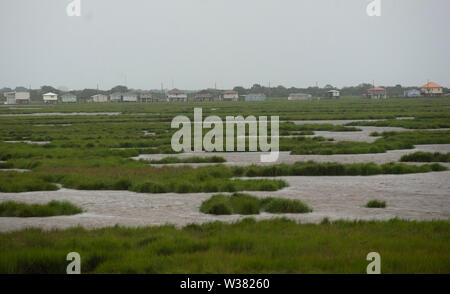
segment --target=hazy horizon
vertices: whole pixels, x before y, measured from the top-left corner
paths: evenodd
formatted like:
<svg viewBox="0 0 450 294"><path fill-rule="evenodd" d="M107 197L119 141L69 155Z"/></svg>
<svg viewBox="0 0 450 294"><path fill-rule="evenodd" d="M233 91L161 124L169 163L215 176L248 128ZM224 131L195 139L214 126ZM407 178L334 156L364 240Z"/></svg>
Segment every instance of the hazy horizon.
<svg viewBox="0 0 450 294"><path fill-rule="evenodd" d="M226 89L236 86L249 87L254 84L304 88L317 85L321 87L330 84L339 88L365 83L388 86L420 86L431 80L447 88L450 84L449 62L450 42L450 1L446 0L382 0L382 16L370 18L366 13L367 0L281 0L157 0L151 1L81 0L81 16L67 17L66 7L72 0L1 0L0 5L0 37L3 41L0 50L0 88L21 86L35 88L45 85L72 89L95 88L106 90L118 85L124 85L136 89L157 89L174 87L187 90L210 88Z"/></svg>

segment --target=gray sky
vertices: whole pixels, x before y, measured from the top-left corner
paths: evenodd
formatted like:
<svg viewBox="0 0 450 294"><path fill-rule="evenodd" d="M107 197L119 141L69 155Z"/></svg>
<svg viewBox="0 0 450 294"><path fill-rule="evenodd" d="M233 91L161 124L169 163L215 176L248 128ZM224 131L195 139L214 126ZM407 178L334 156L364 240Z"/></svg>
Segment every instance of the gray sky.
<svg viewBox="0 0 450 294"><path fill-rule="evenodd" d="M255 83L303 87L330 84L338 87L373 81L380 85L422 85L429 79L446 87L450 87L450 31L450 0L382 0L381 17L369 17L366 13L367 0L124 0L81 0L81 17L68 17L65 8L72 0L0 0L0 87L31 86L35 88L45 84L73 88L96 88L97 82L102 90L127 82L128 88L159 88L162 81L167 88L173 86L184 89L197 89L210 87L229 88L239 85L247 87Z"/></svg>

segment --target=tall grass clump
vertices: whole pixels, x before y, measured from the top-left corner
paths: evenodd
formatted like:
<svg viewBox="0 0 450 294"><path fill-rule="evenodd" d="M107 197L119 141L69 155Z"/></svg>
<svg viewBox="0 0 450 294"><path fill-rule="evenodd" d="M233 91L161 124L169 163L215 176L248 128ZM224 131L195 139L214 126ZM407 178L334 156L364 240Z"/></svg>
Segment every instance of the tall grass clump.
<svg viewBox="0 0 450 294"><path fill-rule="evenodd" d="M29 204L21 202L7 201L0 204L0 217L45 217L63 215L72 215L77 214L82 212L81 208L67 201L52 201L46 204Z"/></svg>
<svg viewBox="0 0 450 294"><path fill-rule="evenodd" d="M270 198L265 198L261 200L261 204L264 211L270 213L305 213L312 212L312 210L309 206L302 202L298 200L292 199L288 199L276 198L268 197Z"/></svg>
<svg viewBox="0 0 450 294"><path fill-rule="evenodd" d="M250 215L259 214L260 212L277 213L305 213L313 211L309 206L298 200L268 197L269 198L260 198L247 194L239 193L235 193L229 196L221 194L215 195L201 203L200 211L207 214L224 215L236 214L245 215Z"/></svg>
<svg viewBox="0 0 450 294"><path fill-rule="evenodd" d="M386 203L385 201L375 200L371 200L366 203L365 207L370 208L384 208L386 207Z"/></svg>

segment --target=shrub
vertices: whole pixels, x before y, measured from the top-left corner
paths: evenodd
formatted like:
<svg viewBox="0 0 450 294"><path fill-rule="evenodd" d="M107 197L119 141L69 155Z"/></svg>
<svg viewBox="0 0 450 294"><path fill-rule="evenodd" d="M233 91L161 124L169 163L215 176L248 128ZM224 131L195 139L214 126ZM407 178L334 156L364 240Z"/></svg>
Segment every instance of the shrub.
<svg viewBox="0 0 450 294"><path fill-rule="evenodd" d="M247 194L239 193L235 193L230 196L227 196L222 194L214 195L210 198L202 202L200 209L203 213L220 215L222 214L227 215L231 214L250 215L258 214L262 211L270 213L305 213L310 212L313 210L302 202L298 200L285 199L279 198L260 198Z"/></svg>
<svg viewBox="0 0 450 294"><path fill-rule="evenodd" d="M385 201L375 200L371 200L367 202L366 207L369 208L384 208L386 207L386 203Z"/></svg>
<svg viewBox="0 0 450 294"><path fill-rule="evenodd" d="M309 206L298 200L291 199L273 198L267 198L263 200L263 210L270 213L305 213L312 212L312 210Z"/></svg>

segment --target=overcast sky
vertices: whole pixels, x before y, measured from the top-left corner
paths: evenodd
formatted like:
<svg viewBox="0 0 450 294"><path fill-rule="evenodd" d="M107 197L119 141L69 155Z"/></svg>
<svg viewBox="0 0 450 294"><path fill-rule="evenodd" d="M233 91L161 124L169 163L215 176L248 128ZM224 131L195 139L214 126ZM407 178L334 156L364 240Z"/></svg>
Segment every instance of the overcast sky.
<svg viewBox="0 0 450 294"><path fill-rule="evenodd" d="M0 87L30 86L35 89L42 85L63 86L71 88L96 88L107 89L126 82L128 87L147 89L160 88L163 82L165 88L198 89L217 86L222 89L240 85L247 87L255 83L303 87L330 84L339 87L374 81L378 85L422 85L429 79L446 87L450 87L450 0L381 0L381 17L368 17L366 10L369 0L129 0L81 0L81 17L67 17L66 7L72 0L0 0Z"/></svg>

